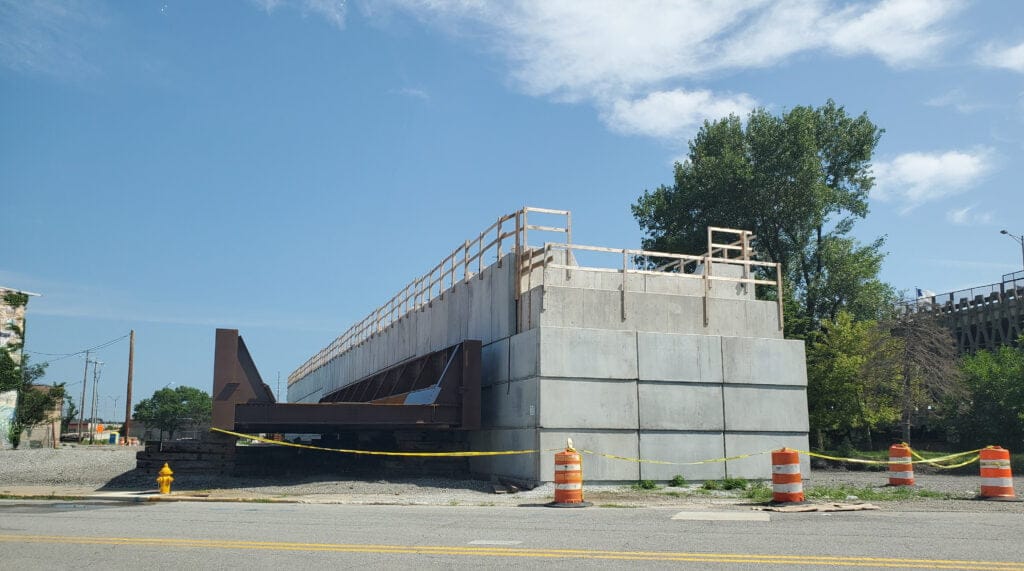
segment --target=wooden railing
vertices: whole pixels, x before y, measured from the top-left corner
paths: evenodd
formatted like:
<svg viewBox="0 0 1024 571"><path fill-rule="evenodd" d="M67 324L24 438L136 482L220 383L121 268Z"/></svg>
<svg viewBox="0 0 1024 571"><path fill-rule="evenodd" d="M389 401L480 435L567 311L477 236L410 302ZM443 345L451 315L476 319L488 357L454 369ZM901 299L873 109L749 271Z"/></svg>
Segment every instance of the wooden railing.
<svg viewBox="0 0 1024 571"><path fill-rule="evenodd" d="M506 248L511 247L510 251L519 254L516 259L522 260L529 245L530 231L563 234L567 243L571 243L571 212L564 210L556 210L532 207L525 207L520 210L500 217L473 239L465 241L425 274L411 282L384 304L355 324L308 360L287 377L290 385L352 348L369 339L406 315L428 305L435 299L443 299L444 293L453 287L458 280L467 282L474 277L482 274L488 254L494 254L494 262L500 268ZM530 213L564 217L564 226L554 226L530 224ZM516 290L516 300L520 292Z"/></svg>
<svg viewBox="0 0 1024 571"><path fill-rule="evenodd" d="M622 313L625 320L626 279L629 274L673 274L683 278L704 280L704 325L708 324L708 296L713 282L718 281L776 287L779 329L783 322L781 267L775 263L754 261L750 245L753 235L748 231L714 227L708 229L708 250L706 255L691 255L631 249L616 249L572 243L571 213L567 211L526 207L516 212L501 216L474 239L465 241L425 274L411 282L383 305L355 324L288 376L289 386L354 347L364 342L410 313L430 305L433 300L439 299L459 281L468 282L475 276L482 276L483 269L491 265L484 260L494 254L493 264L501 268L506 247L510 246L518 266L513 294L518 302L522 293L533 289L534 270L541 268L541 284L544 270L550 267L566 270L567 276L574 270L583 270L622 273ZM582 266L576 263L575 253L592 252L621 254L622 262L620 268ZM540 247L531 247L529 241L530 231L561 234L565 236L564 242L546 242ZM564 226L532 225L528 218L531 213L564 217ZM739 265L743 267L743 277L732 277L711 275L715 264ZM751 270L766 267L775 279L759 279ZM702 264L701 273L689 273L685 271L688 264ZM720 234L732 235L735 239L725 242L714 242ZM554 262L553 251L563 251L562 263ZM651 265L651 259L668 261L659 265ZM524 328L517 322L516 331ZM522 312L516 311L517 320Z"/></svg>

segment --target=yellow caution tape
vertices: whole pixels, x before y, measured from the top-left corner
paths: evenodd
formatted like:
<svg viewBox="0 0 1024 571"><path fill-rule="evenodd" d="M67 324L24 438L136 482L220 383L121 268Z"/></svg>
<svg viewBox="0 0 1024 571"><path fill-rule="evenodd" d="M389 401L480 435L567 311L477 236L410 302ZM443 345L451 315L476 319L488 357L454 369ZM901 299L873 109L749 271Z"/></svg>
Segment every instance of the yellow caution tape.
<svg viewBox="0 0 1024 571"><path fill-rule="evenodd" d="M304 449L363 455L417 457L476 457L529 454L544 452L556 452L563 448L493 451L420 452L377 451L331 448L274 440L254 435L239 433L213 427L211 431L264 443ZM665 465L697 465L739 460L767 454L773 450L766 450L747 454L689 462L677 462L627 457L581 449L580 453L616 460L638 463ZM980 449L957 453L930 459L926 459L911 448L911 453L919 459L908 463L915 464L928 464L937 468L948 469L963 467L979 460ZM867 464L890 464L889 460L873 460L832 456L798 449L791 449L801 454L833 461ZM970 455L974 456L958 464L939 464L943 462L957 459Z"/></svg>
<svg viewBox="0 0 1024 571"><path fill-rule="evenodd" d="M415 457L471 457L528 454L540 452L538 450L517 450L476 452L472 451L450 452L408 452L386 451L372 451L321 447L274 440L253 435L238 433L217 428L210 428L211 431L218 432L240 438L244 438L260 442L296 448L353 454L362 455Z"/></svg>
<svg viewBox="0 0 1024 571"><path fill-rule="evenodd" d="M907 446L913 456L919 459L919 463L926 463L936 468L943 469L950 469L959 468L970 464L980 459L980 455L976 454L980 450L971 451L938 458L926 459L915 450ZM971 454L975 454L975 456L961 463L949 465L947 464L939 464L940 461L952 459Z"/></svg>
<svg viewBox="0 0 1024 571"><path fill-rule="evenodd" d="M866 464L890 464L890 460L873 460L830 456L823 454L796 449L792 450L808 456L836 461ZM908 462L898 462L898 464L920 464L924 463L933 465L937 462L941 462L951 460L978 453L982 449L977 449L969 451L957 453L931 459L925 459ZM950 468L961 467L971 463L976 460L973 459L963 464L953 465L940 465L936 466ZM915 456L921 457L916 454Z"/></svg>
<svg viewBox="0 0 1024 571"><path fill-rule="evenodd" d="M609 459L627 461L637 463L644 463L664 465L697 465L711 463L717 463L742 459L765 454L771 452L769 450L753 453L727 457L697 461L689 462L676 462L657 460L626 457L597 452L586 450L578 450L585 454L603 457Z"/></svg>

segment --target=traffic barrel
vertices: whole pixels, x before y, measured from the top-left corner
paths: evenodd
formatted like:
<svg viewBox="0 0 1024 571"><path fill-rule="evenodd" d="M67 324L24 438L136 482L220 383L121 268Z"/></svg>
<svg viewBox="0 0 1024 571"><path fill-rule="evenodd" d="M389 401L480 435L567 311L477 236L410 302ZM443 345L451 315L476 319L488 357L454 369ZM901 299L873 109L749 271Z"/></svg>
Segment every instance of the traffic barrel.
<svg viewBox="0 0 1024 571"><path fill-rule="evenodd" d="M1015 492L1013 486L1009 451L998 446L990 446L980 450L980 473L981 477L980 498L1011 499L1015 498Z"/></svg>
<svg viewBox="0 0 1024 571"><path fill-rule="evenodd" d="M803 502L805 498L803 491L799 454L797 451L784 448L772 452L772 468L773 502L782 503Z"/></svg>
<svg viewBox="0 0 1024 571"><path fill-rule="evenodd" d="M906 443L892 445L889 450L889 479L888 481L890 486L911 486L915 484L912 460L911 457L911 450Z"/></svg>
<svg viewBox="0 0 1024 571"><path fill-rule="evenodd" d="M592 504L583 501L582 457L572 446L572 440L568 438L566 450L555 454L554 463L554 480L555 486L554 501L548 505L555 507L586 507Z"/></svg>

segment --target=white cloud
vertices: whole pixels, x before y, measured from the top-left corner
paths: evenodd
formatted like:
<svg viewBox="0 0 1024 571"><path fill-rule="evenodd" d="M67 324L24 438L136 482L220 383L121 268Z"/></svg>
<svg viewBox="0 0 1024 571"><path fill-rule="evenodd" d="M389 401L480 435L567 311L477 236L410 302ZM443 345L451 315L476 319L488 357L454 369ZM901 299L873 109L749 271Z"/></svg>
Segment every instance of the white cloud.
<svg viewBox="0 0 1024 571"><path fill-rule="evenodd" d="M998 47L994 44L990 44L985 47L978 53L978 61L984 65L1012 70L1017 72L1024 73L1024 42L1017 45L1008 47Z"/></svg>
<svg viewBox="0 0 1024 571"><path fill-rule="evenodd" d="M976 205L972 205L963 208L950 210L946 212L946 220L956 225L963 225L968 226L989 224L993 221L994 217L992 212L974 212Z"/></svg>
<svg viewBox="0 0 1024 571"><path fill-rule="evenodd" d="M565 2L522 0L496 3L473 0L370 0L365 14L386 20L393 12L402 12L453 35L467 36L497 52L510 63L509 76L524 93L562 101L592 103L612 130L661 137L683 137L692 133L692 128L717 110L748 110L754 100L750 95L718 94L699 87L698 82L710 75L776 65L802 52L820 51L845 56L872 55L893 66L908 66L939 57L950 36L943 27L964 3L958 0L881 0L871 3L849 3L839 0L738 0L662 2L657 0ZM682 113L680 117L653 116L660 109Z"/></svg>
<svg viewBox="0 0 1024 571"><path fill-rule="evenodd" d="M880 161L873 167L876 183L872 196L883 201L890 200L901 203L901 213L907 213L921 204L966 192L979 183L993 169L992 150L983 148L971 151L952 151L928 153L914 152L900 155L889 161Z"/></svg>
<svg viewBox="0 0 1024 571"><path fill-rule="evenodd" d="M962 89L957 88L932 98L925 101L925 105L932 107L950 107L963 114L969 114L985 108L987 106L980 103L970 102Z"/></svg>
<svg viewBox="0 0 1024 571"><path fill-rule="evenodd" d="M19 72L40 74L63 78L73 78L92 75L100 71L86 56L92 36L107 24L101 6L74 0L63 1L41 0L30 2L19 0L0 0L0 65Z"/></svg>
<svg viewBox="0 0 1024 571"><path fill-rule="evenodd" d="M422 100L425 101L430 99L430 94L424 90L419 88L408 88L393 89L389 90L389 93Z"/></svg>
<svg viewBox="0 0 1024 571"><path fill-rule="evenodd" d="M642 98L632 100L620 99L613 101L602 114L602 118L612 130L626 134L639 134L671 139L683 137L697 129L706 120L713 120L732 114L744 116L756 106L756 101L748 95L718 96L707 90L695 91L672 90L654 92Z"/></svg>
<svg viewBox="0 0 1024 571"><path fill-rule="evenodd" d="M268 14L271 14L282 7L299 9L304 15L311 14L320 17L339 29L344 29L347 15L347 5L346 0L248 0L255 6Z"/></svg>
<svg viewBox="0 0 1024 571"><path fill-rule="evenodd" d="M838 12L825 21L834 27L829 32L828 45L839 52L848 55L867 53L874 55L892 66L904 66L928 60L934 57L948 39L948 32L942 28L942 22L962 8L963 2L952 0L885 0L865 11L855 14L852 7Z"/></svg>
<svg viewBox="0 0 1024 571"><path fill-rule="evenodd" d="M331 24L340 29L344 29L347 9L345 0L305 0L303 6L304 11L311 12L324 18Z"/></svg>

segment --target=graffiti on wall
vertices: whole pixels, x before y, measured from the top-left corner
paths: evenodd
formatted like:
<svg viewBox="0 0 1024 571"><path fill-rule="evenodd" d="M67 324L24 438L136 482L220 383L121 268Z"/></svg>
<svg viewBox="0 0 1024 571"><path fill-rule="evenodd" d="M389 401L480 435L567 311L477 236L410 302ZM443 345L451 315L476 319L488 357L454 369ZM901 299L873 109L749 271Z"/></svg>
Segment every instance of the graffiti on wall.
<svg viewBox="0 0 1024 571"><path fill-rule="evenodd" d="M9 432L14 419L14 415L17 402L17 390L0 392L0 450L11 446L9 439Z"/></svg>

